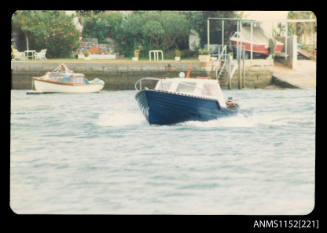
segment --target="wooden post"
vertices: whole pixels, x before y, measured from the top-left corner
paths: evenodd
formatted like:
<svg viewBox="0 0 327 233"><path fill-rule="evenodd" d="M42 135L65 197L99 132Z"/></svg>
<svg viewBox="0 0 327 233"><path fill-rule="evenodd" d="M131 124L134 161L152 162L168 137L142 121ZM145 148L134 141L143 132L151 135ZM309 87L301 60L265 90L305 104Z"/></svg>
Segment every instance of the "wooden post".
<svg viewBox="0 0 327 233"><path fill-rule="evenodd" d="M241 44L239 40L239 43L237 45L237 53L238 69L238 88L241 89L241 75L240 64L241 66L240 57L240 44ZM238 21L238 32L240 32L240 21Z"/></svg>
<svg viewBox="0 0 327 233"><path fill-rule="evenodd" d="M298 36L294 35L290 37L289 46L290 56L289 54L291 67L293 69L295 69L297 68L297 37Z"/></svg>
<svg viewBox="0 0 327 233"><path fill-rule="evenodd" d="M239 35L240 38L240 22L241 21L237 20L237 31ZM237 40L237 43L235 44L239 45L240 44L240 40Z"/></svg>
<svg viewBox="0 0 327 233"><path fill-rule="evenodd" d="M228 89L231 89L231 78L232 80L231 73L231 57L228 53L227 58L228 65L227 63L228 67Z"/></svg>
<svg viewBox="0 0 327 233"><path fill-rule="evenodd" d="M224 45L224 20L222 20L222 30L221 31L222 35L221 33L222 43L222 49Z"/></svg>
<svg viewBox="0 0 327 233"><path fill-rule="evenodd" d="M251 60L253 60L253 22L251 22Z"/></svg>
<svg viewBox="0 0 327 233"><path fill-rule="evenodd" d="M29 50L29 43L28 32L27 31L23 31L25 36L26 44L26 50Z"/></svg>
<svg viewBox="0 0 327 233"><path fill-rule="evenodd" d="M243 54L242 52L243 57L242 62L243 60L242 69L242 84L244 89L245 87L245 47L243 47Z"/></svg>
<svg viewBox="0 0 327 233"><path fill-rule="evenodd" d="M315 23L312 23L312 32L311 30L312 36L312 54L314 58L316 46L315 39ZM312 19L312 14L311 17Z"/></svg>
<svg viewBox="0 0 327 233"><path fill-rule="evenodd" d="M210 25L209 27L210 22L208 18L207 23L207 47L208 45L207 49L209 52L210 40Z"/></svg>
<svg viewBox="0 0 327 233"><path fill-rule="evenodd" d="M240 65L241 66L240 51L240 44L239 46L238 44L237 49L238 53L237 51L238 57L237 56L238 63L238 88L241 89L241 69Z"/></svg>
<svg viewBox="0 0 327 233"><path fill-rule="evenodd" d="M287 49L287 44L288 38L287 40L288 34L288 23L286 20L286 25L285 40L285 50L284 48L285 54L285 60L287 60L288 50L287 52L288 47Z"/></svg>

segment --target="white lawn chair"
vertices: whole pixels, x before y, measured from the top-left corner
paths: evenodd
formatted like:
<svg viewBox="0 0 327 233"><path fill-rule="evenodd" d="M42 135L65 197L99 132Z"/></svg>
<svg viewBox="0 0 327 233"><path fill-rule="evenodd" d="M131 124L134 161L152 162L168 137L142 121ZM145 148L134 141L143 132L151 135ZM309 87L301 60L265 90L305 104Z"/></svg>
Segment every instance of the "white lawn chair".
<svg viewBox="0 0 327 233"><path fill-rule="evenodd" d="M46 55L47 49L42 49L41 51L35 54L35 59L41 60L45 60L46 59Z"/></svg>
<svg viewBox="0 0 327 233"><path fill-rule="evenodd" d="M14 56L14 60L26 60L25 53L24 52L20 52L16 49L13 49Z"/></svg>

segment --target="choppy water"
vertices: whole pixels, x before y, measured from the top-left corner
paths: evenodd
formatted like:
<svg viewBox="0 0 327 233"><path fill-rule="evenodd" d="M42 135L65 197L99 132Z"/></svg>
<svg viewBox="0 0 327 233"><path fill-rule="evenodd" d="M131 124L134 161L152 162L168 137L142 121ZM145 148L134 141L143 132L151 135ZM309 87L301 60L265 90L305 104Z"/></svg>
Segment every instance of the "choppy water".
<svg viewBox="0 0 327 233"><path fill-rule="evenodd" d="M16 213L109 214L306 214L314 209L315 123L315 103L316 93L314 89L290 90L224 90L225 97L232 96L240 101L241 111L237 116L205 122L190 122L169 126L149 126L134 100L135 91L105 91L93 94L66 94L26 95L26 91L12 90L11 96L10 206Z"/></svg>

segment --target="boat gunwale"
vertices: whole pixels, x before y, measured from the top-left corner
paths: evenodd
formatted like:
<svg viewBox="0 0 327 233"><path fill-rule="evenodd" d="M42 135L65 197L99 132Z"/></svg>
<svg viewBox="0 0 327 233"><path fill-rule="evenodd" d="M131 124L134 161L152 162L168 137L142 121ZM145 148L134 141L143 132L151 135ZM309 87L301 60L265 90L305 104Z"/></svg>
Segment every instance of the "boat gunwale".
<svg viewBox="0 0 327 233"><path fill-rule="evenodd" d="M212 98L201 96L194 95L181 93L168 91L164 90L145 89L141 90L140 89L136 95L140 95L139 94L144 91L159 92L173 95L177 95L182 96L195 98L200 99L215 101L219 104L219 101L217 99L213 98Z"/></svg>
<svg viewBox="0 0 327 233"><path fill-rule="evenodd" d="M261 45L267 45L267 43L263 42L256 42L247 40L243 40L241 37L241 39L237 38L235 39L233 38L229 39L233 42L238 43L244 43L256 45L260 46ZM284 47L284 43L280 42L281 41L276 41L276 45L283 45Z"/></svg>
<svg viewBox="0 0 327 233"><path fill-rule="evenodd" d="M37 81L49 83L54 84L60 85L77 86L81 86L98 85L103 85L100 83L88 83L90 84L80 83L65 82L61 82L52 80L47 80L41 79L38 77L33 77L32 79Z"/></svg>

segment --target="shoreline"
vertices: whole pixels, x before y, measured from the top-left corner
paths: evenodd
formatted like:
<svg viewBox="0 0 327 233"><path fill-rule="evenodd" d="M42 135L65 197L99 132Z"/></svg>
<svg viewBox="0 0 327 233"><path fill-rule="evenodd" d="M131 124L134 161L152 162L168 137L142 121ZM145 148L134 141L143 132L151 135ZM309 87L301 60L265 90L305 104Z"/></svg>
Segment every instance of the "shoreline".
<svg viewBox="0 0 327 233"><path fill-rule="evenodd" d="M32 77L42 76L47 72L52 70L61 63L65 63L69 68L79 73L84 73L86 77L90 80L97 78L101 79L105 82L105 86L103 90L134 90L134 85L137 80L144 77L150 77L165 78L178 77L180 72L187 73L190 65L191 67L191 77L209 77L215 80L215 71L212 70L212 63L206 63L195 60L186 60L180 61L168 60L156 62L144 60L137 61L125 60L108 60L104 61L94 60L55 59L54 59L42 61L11 61L11 89L30 89L32 86ZM244 87L248 89L273 89L298 88L286 82L281 82L279 78L275 77L273 72L274 68L273 62L268 60L253 61L248 60L245 68L246 72L245 83ZM238 72L236 71L231 81L231 89L238 89ZM222 89L228 89L228 81L226 77L221 77L219 81Z"/></svg>

